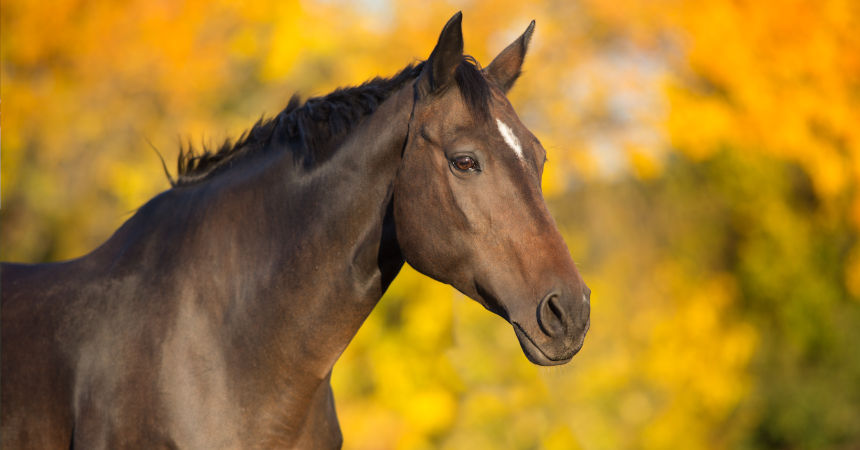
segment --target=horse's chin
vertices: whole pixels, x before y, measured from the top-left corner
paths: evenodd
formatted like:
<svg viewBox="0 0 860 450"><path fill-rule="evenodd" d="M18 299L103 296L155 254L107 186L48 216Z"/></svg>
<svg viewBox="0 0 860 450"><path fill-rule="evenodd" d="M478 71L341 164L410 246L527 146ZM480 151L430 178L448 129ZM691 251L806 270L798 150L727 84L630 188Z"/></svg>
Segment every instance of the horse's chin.
<svg viewBox="0 0 860 450"><path fill-rule="evenodd" d="M571 360L576 353L581 349L582 342L568 354L562 357L552 357L548 355L535 344L529 336L518 323L512 322L513 328L523 351L528 360L534 364L542 366L552 366L565 364Z"/></svg>

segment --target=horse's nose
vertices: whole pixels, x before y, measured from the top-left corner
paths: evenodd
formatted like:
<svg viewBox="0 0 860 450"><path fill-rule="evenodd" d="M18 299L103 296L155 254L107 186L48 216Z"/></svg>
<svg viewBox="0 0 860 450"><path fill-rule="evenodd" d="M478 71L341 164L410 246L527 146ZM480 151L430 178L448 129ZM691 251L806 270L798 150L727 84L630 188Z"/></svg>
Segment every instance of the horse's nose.
<svg viewBox="0 0 860 450"><path fill-rule="evenodd" d="M539 326L544 333L551 337L555 337L563 333L568 320L568 315L561 307L560 296L556 293L550 293L539 304L537 313Z"/></svg>
<svg viewBox="0 0 860 450"><path fill-rule="evenodd" d="M590 310L590 289L583 285L582 296L582 301L576 301L572 298L564 298L560 293L555 291L550 293L539 303L537 311L538 323L542 331L548 336L553 338L562 336L567 333L573 332L575 318L579 316L580 321L588 321L588 310Z"/></svg>

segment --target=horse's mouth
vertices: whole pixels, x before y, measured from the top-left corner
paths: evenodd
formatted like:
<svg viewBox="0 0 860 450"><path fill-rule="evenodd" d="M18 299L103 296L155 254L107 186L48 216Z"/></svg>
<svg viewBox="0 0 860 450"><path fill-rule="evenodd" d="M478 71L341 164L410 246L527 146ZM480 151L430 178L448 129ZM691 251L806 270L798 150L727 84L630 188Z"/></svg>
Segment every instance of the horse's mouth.
<svg viewBox="0 0 860 450"><path fill-rule="evenodd" d="M529 361L537 365L546 366L562 365L570 361L575 354L580 350L583 344L583 340L566 355L561 357L552 357L546 354L530 337L517 322L511 322L524 354Z"/></svg>

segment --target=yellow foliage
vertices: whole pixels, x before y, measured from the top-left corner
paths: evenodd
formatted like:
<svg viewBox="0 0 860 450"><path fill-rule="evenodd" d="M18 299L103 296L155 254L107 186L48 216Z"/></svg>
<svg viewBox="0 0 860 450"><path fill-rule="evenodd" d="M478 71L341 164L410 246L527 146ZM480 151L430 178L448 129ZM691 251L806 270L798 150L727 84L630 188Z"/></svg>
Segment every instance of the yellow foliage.
<svg viewBox="0 0 860 450"><path fill-rule="evenodd" d="M627 149L631 167L636 176L642 179L651 179L655 178L659 175L661 170L659 161L655 156L650 154L645 150L636 146L631 146Z"/></svg>
<svg viewBox="0 0 860 450"><path fill-rule="evenodd" d="M485 64L536 18L537 29L521 79L510 95L512 103L549 152L542 188L550 199L564 198L559 211L585 211L579 202L621 173L655 181L666 175L666 159L674 150L701 161L728 147L796 163L811 179L815 195L823 204L850 197L854 209L843 212L860 228L860 40L856 0L655 2L647 0L560 2L475 1L453 7L450 3L296 1L229 2L140 0L105 2L3 0L0 91L2 95L3 258L18 260L70 258L91 250L123 222L129 212L168 186L149 141L171 162L179 139L217 143L246 129L261 113L276 114L295 90L305 97L395 71L410 62L427 57L445 20L462 6L466 49ZM593 291L592 327L582 352L565 368L536 368L523 356L510 325L456 292L406 267L336 365L332 380L346 448L722 448L732 444L715 438L751 389L751 361L761 341L760 331L731 312L742 299L735 279L717 270L693 270L680 262L684 254L647 268L640 263L657 252L609 216L600 230L617 238L611 250L591 246L589 237L568 232L567 241L576 259L599 253L601 262L580 268ZM842 275L853 298L860 297L860 253L856 244ZM776 208L761 211L763 222L780 220L787 215Z"/></svg>

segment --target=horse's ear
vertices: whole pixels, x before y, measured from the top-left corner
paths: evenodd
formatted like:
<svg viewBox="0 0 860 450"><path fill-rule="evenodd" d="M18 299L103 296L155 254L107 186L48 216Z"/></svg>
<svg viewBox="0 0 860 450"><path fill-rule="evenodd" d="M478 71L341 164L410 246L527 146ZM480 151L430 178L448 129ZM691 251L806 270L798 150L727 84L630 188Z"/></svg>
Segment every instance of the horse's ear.
<svg viewBox="0 0 860 450"><path fill-rule="evenodd" d="M453 79L455 71L463 59L463 41L461 25L462 19L462 12L457 12L445 25L439 37L437 44L425 64L421 77L421 89L425 94L436 91L450 83Z"/></svg>
<svg viewBox="0 0 860 450"><path fill-rule="evenodd" d="M521 69L529 43L535 27L535 21L532 20L525 32L498 55L485 70L488 78L496 83L504 92L508 92L521 73Z"/></svg>

